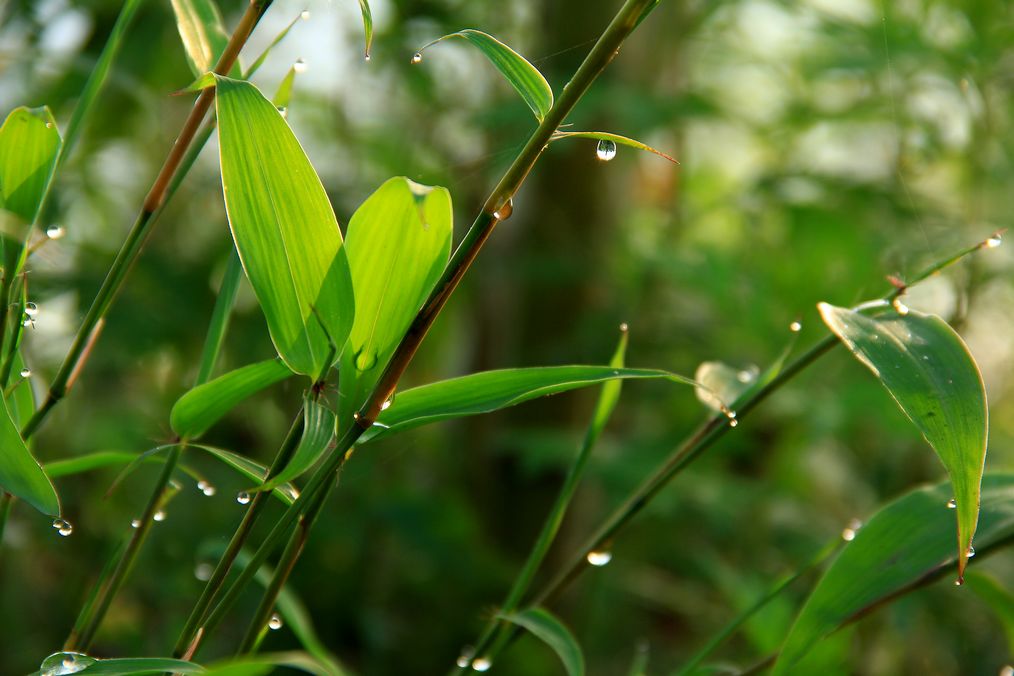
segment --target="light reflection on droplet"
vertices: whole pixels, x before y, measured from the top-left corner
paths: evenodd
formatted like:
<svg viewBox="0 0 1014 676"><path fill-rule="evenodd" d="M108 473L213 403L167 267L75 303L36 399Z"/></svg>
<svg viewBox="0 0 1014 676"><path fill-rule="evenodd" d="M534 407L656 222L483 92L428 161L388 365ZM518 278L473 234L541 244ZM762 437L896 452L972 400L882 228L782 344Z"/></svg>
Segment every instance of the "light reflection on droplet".
<svg viewBox="0 0 1014 676"><path fill-rule="evenodd" d="M73 525L68 521L61 518L53 519L52 527L57 530L58 534L65 537L71 535L73 531Z"/></svg>
<svg viewBox="0 0 1014 676"><path fill-rule="evenodd" d="M204 562L199 564L195 567L194 574L195 578L200 581L209 581L213 573L213 567L210 563Z"/></svg>
<svg viewBox="0 0 1014 676"><path fill-rule="evenodd" d="M308 67L304 59L300 58L293 64L293 70L297 73L305 73Z"/></svg>
<svg viewBox="0 0 1014 676"><path fill-rule="evenodd" d="M244 505L251 503L251 497L249 493L244 491L240 491L236 496L236 500L239 504Z"/></svg>
<svg viewBox="0 0 1014 676"><path fill-rule="evenodd" d="M966 556L966 558L971 558L975 556L975 551L974 547L970 546L967 551Z"/></svg>
<svg viewBox="0 0 1014 676"><path fill-rule="evenodd" d="M310 11L308 10L303 10L300 14L300 18L305 21L309 19L310 17Z"/></svg>
<svg viewBox="0 0 1014 676"><path fill-rule="evenodd" d="M209 482L205 480L201 480L197 482L197 487L205 496L210 497L216 495L216 487Z"/></svg>
<svg viewBox="0 0 1014 676"><path fill-rule="evenodd" d="M65 676L77 673L84 670L96 662L96 659L81 653L71 652L60 652L49 656L41 663L39 672L40 676Z"/></svg>
<svg viewBox="0 0 1014 676"><path fill-rule="evenodd" d="M27 302L24 308L24 312L27 317L33 318L38 315L38 306L33 302Z"/></svg>
<svg viewBox="0 0 1014 676"><path fill-rule="evenodd" d="M458 667L465 668L469 667L474 655L474 648L470 645L462 648L461 652L456 660L456 664Z"/></svg>
<svg viewBox="0 0 1014 676"><path fill-rule="evenodd" d="M133 519L130 524L133 529L141 528L140 527L142 522L138 519Z"/></svg>
<svg viewBox="0 0 1014 676"><path fill-rule="evenodd" d="M152 517L154 521L158 522L162 522L166 520L167 516L166 512L163 510L159 510L154 513L153 517Z"/></svg>
<svg viewBox="0 0 1014 676"><path fill-rule="evenodd" d="M999 672L998 676L1014 676L1014 665L1004 665Z"/></svg>
<svg viewBox="0 0 1014 676"><path fill-rule="evenodd" d="M21 369L20 374L21 378L28 378L30 377L32 373L30 369L26 367Z"/></svg>
<svg viewBox="0 0 1014 676"><path fill-rule="evenodd" d="M589 552L586 556L588 563L593 566L600 567L607 565L612 560L612 553L607 550L594 550Z"/></svg>
<svg viewBox="0 0 1014 676"><path fill-rule="evenodd" d="M268 621L268 628L272 630L276 630L280 629L283 625L283 621L280 615L276 612L277 613L273 613Z"/></svg>
<svg viewBox="0 0 1014 676"><path fill-rule="evenodd" d="M951 498L946 504L947 508L952 509L956 509L957 507L957 503L955 498Z"/></svg>
<svg viewBox="0 0 1014 676"><path fill-rule="evenodd" d="M617 153L617 145L613 140L603 139L598 142L596 150L596 155L597 159L607 162L613 160Z"/></svg>
<svg viewBox="0 0 1014 676"><path fill-rule="evenodd" d="M65 231L63 227L56 225L50 225L46 230L46 235L49 239L54 240L60 239L65 235Z"/></svg>
<svg viewBox="0 0 1014 676"><path fill-rule="evenodd" d="M988 248L995 248L999 247L1002 243L1002 239L999 234L995 234L986 240L985 245Z"/></svg>
<svg viewBox="0 0 1014 676"><path fill-rule="evenodd" d="M789 326L789 330L794 333L800 332L802 328L801 322L797 321L793 321Z"/></svg>
<svg viewBox="0 0 1014 676"><path fill-rule="evenodd" d="M412 56L411 61L412 64L417 64L421 62L422 60L422 54L418 52L417 52Z"/></svg>
<svg viewBox="0 0 1014 676"><path fill-rule="evenodd" d="M892 305L898 314L902 316L906 316L910 311L908 307L899 300L901 299L895 299L892 303Z"/></svg>
<svg viewBox="0 0 1014 676"><path fill-rule="evenodd" d="M494 218L499 221L504 221L510 218L513 212L513 201L510 197L502 206L493 213Z"/></svg>
<svg viewBox="0 0 1014 676"><path fill-rule="evenodd" d="M471 666L473 670L479 672L484 672L489 670L492 666L492 662L490 658L486 657L482 657L474 659Z"/></svg>

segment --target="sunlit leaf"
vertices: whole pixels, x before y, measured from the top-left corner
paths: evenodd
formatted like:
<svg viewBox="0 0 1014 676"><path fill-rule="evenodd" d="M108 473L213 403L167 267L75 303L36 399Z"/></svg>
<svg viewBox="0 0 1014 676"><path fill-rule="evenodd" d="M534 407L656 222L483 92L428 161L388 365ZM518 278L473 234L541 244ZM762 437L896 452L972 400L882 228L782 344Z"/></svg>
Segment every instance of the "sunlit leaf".
<svg viewBox="0 0 1014 676"><path fill-rule="evenodd" d="M350 272L337 221L321 182L299 144L275 106L249 83L218 77L216 99L220 133L220 148L223 186L230 225L245 270L266 317L271 338L281 357L293 371L316 378L332 363L352 328L354 305Z"/></svg>
<svg viewBox="0 0 1014 676"><path fill-rule="evenodd" d="M237 369L196 387L185 394L175 403L170 414L170 424L175 433L182 438L197 438L242 401L265 388L290 376L292 372L278 359L270 359Z"/></svg>
<svg viewBox="0 0 1014 676"><path fill-rule="evenodd" d="M819 308L824 321L862 363L878 377L904 412L914 423L938 455L949 473L957 504L959 577L963 574L967 550L971 546L978 516L980 483L985 461L988 417L984 385L976 363L958 334L938 317L911 311L871 317L858 312L821 303Z"/></svg>
<svg viewBox="0 0 1014 676"><path fill-rule="evenodd" d="M551 138L551 141L559 140L569 138L580 138L596 140L601 142L612 143L614 150L616 145L623 145L655 154L675 164L679 164L678 160L663 152L634 139L612 133L593 131L556 131Z"/></svg>
<svg viewBox="0 0 1014 676"><path fill-rule="evenodd" d="M55 488L43 469L28 449L4 401L0 415L0 489L20 498L44 514L57 517L60 513L60 503Z"/></svg>
<svg viewBox="0 0 1014 676"><path fill-rule="evenodd" d="M366 60L370 59L371 48L373 39L373 21L371 9L368 0L359 0L365 36L365 48L364 53Z"/></svg>
<svg viewBox="0 0 1014 676"><path fill-rule="evenodd" d="M519 612L500 615L501 618L524 628L548 645L557 654L564 666L568 676L582 676L585 672L584 658L580 646L568 628L557 618L545 609L535 608Z"/></svg>
<svg viewBox="0 0 1014 676"><path fill-rule="evenodd" d="M56 162L61 143L61 138L54 119L48 107L36 108L18 107L9 114L0 130L0 207L17 215L27 223L33 223Z"/></svg>
<svg viewBox="0 0 1014 676"><path fill-rule="evenodd" d="M487 33L472 29L465 29L442 37L429 43L420 49L419 54L436 43L452 38L464 39L482 52L516 90L531 109L540 122L552 108L554 99L552 89L540 71L523 57L512 49Z"/></svg>
<svg viewBox="0 0 1014 676"><path fill-rule="evenodd" d="M146 674L157 674L166 672L182 674L206 674L205 668L192 662L169 658L126 658L100 659L79 653L61 652L49 656L43 662L39 671L31 676L47 676L61 674L84 674L88 676L140 676Z"/></svg>
<svg viewBox="0 0 1014 676"><path fill-rule="evenodd" d="M329 447L335 432L335 415L325 404L305 396L303 405L304 415L303 435L290 461L275 478L258 487L257 490L267 490L294 479L300 476L316 463Z"/></svg>
<svg viewBox="0 0 1014 676"><path fill-rule="evenodd" d="M140 460L139 457L144 454L116 451L100 451L66 459L47 462L44 466L47 475L52 479L74 475L103 468L121 465L129 465L133 463L146 461L159 462L154 453ZM170 448L169 446L159 447L157 452Z"/></svg>
<svg viewBox="0 0 1014 676"><path fill-rule="evenodd" d="M171 0L177 23L178 30L183 44L188 63L194 74L198 76L213 69L229 41L229 36L224 27L219 9L213 0ZM233 72L238 73L238 66L234 65Z"/></svg>
<svg viewBox="0 0 1014 676"><path fill-rule="evenodd" d="M949 511L947 505L952 490L947 483L912 491L879 510L855 535L829 567L803 607L784 644L774 674L794 673L792 667L821 639L849 620L876 604L937 573L954 565L957 557L953 547L953 528L948 520L939 517ZM977 538L978 549L984 550L1014 536L1014 474L988 474L983 478L981 512Z"/></svg>

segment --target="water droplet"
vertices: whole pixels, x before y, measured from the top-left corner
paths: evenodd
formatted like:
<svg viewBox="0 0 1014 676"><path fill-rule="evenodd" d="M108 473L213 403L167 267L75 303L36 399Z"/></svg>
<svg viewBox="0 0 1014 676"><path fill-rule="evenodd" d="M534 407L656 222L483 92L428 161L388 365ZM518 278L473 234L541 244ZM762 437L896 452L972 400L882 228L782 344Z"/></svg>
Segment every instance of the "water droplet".
<svg viewBox="0 0 1014 676"><path fill-rule="evenodd" d="M619 324L619 329L622 333L626 333L629 331L629 327L627 323L626 322Z"/></svg>
<svg viewBox="0 0 1014 676"><path fill-rule="evenodd" d="M59 652L49 656L44 660L40 666L40 676L64 676L82 671L96 662L96 659L81 653L69 652Z"/></svg>
<svg viewBox="0 0 1014 676"><path fill-rule="evenodd" d="M381 406L381 411L384 411L391 407L392 401L388 398Z"/></svg>
<svg viewBox="0 0 1014 676"><path fill-rule="evenodd" d="M27 302L24 308L24 312L27 317L33 318L38 315L38 306L33 302Z"/></svg>
<svg viewBox="0 0 1014 676"><path fill-rule="evenodd" d="M240 491L236 496L236 500L239 504L244 505L251 503L251 497L249 493L244 491Z"/></svg>
<svg viewBox="0 0 1014 676"><path fill-rule="evenodd" d="M23 322L23 327L28 327L35 328L35 321L30 318L26 318Z"/></svg>
<svg viewBox="0 0 1014 676"><path fill-rule="evenodd" d="M213 567L210 563L204 562L199 564L195 567L194 574L196 579L200 581L209 581L213 573Z"/></svg>
<svg viewBox="0 0 1014 676"><path fill-rule="evenodd" d="M165 511L160 509L154 513L152 518L156 522L163 522L168 517Z"/></svg>
<svg viewBox="0 0 1014 676"><path fill-rule="evenodd" d="M360 371L366 371L374 367L377 362L377 353L364 348L355 356L355 366Z"/></svg>
<svg viewBox="0 0 1014 676"><path fill-rule="evenodd" d="M276 108L280 115L283 119L287 119L287 107L283 106L280 106Z"/></svg>
<svg viewBox="0 0 1014 676"><path fill-rule="evenodd" d="M465 668L469 667L474 655L474 648L469 645L462 648L461 652L456 660L456 664L458 667Z"/></svg>
<svg viewBox="0 0 1014 676"><path fill-rule="evenodd" d="M999 247L1002 243L1002 239L1000 234L995 234L987 239L984 245L988 248L995 248Z"/></svg>
<svg viewBox="0 0 1014 676"><path fill-rule="evenodd" d="M899 315L903 316L907 315L911 310L899 300L901 299L895 299L891 304Z"/></svg>
<svg viewBox="0 0 1014 676"><path fill-rule="evenodd" d="M959 578L955 580L954 585L957 586L961 586L965 583L964 582L963 578Z"/></svg>
<svg viewBox="0 0 1014 676"><path fill-rule="evenodd" d="M268 621L268 628L272 630L276 630L280 629L283 625L283 621L280 615L276 612L271 615Z"/></svg>
<svg viewBox="0 0 1014 676"><path fill-rule="evenodd" d="M737 427L739 423L736 411L729 410L725 413L730 427Z"/></svg>
<svg viewBox="0 0 1014 676"><path fill-rule="evenodd" d="M490 658L486 657L480 657L472 661L472 669L478 672L484 672L489 670L492 666L492 662Z"/></svg>
<svg viewBox="0 0 1014 676"><path fill-rule="evenodd" d="M975 551L974 547L970 546L967 551L966 558L971 558L975 556Z"/></svg>
<svg viewBox="0 0 1014 676"><path fill-rule="evenodd" d="M513 212L513 199L509 198L503 205L492 214L494 218L499 221L504 221L510 218Z"/></svg>
<svg viewBox="0 0 1014 676"><path fill-rule="evenodd" d="M135 529L140 528L142 522L138 519L133 519L131 522L131 527Z"/></svg>
<svg viewBox="0 0 1014 676"><path fill-rule="evenodd" d="M607 550L594 550L589 552L586 556L588 563L599 568L606 565L612 560L612 553Z"/></svg>
<svg viewBox="0 0 1014 676"><path fill-rule="evenodd" d="M28 378L30 377L32 372L29 368L26 367L21 369L20 374L21 378Z"/></svg>
<svg viewBox="0 0 1014 676"><path fill-rule="evenodd" d="M65 537L71 535L73 528L72 524L68 521L61 518L57 518L52 522L52 526L60 535Z"/></svg>
<svg viewBox="0 0 1014 676"><path fill-rule="evenodd" d="M422 54L418 52L417 52L412 56L411 61L412 64L417 64L421 62L422 60Z"/></svg>
<svg viewBox="0 0 1014 676"><path fill-rule="evenodd" d="M216 495L216 487L209 482L205 480L200 480L197 484L197 488L206 496L210 497Z"/></svg>
<svg viewBox="0 0 1014 676"><path fill-rule="evenodd" d="M610 161L617 155L617 146L615 142L607 139L603 139L598 142L596 150L597 159L604 161Z"/></svg>
<svg viewBox="0 0 1014 676"><path fill-rule="evenodd" d="M293 70L297 73L305 73L308 67L304 59L300 58L295 61L293 65Z"/></svg>
<svg viewBox="0 0 1014 676"><path fill-rule="evenodd" d="M998 675L999 676L1014 676L1014 666L1010 665L1006 665L1002 667Z"/></svg>
<svg viewBox="0 0 1014 676"><path fill-rule="evenodd" d="M310 19L310 11L308 10L303 10L300 14L300 19L305 21Z"/></svg>
<svg viewBox="0 0 1014 676"><path fill-rule="evenodd" d="M800 332L802 328L801 322L797 321L793 321L789 326L789 330L794 333Z"/></svg>
<svg viewBox="0 0 1014 676"><path fill-rule="evenodd" d="M372 58L370 54L369 55L368 53L364 55L364 61L369 62L370 62Z"/></svg>
<svg viewBox="0 0 1014 676"><path fill-rule="evenodd" d="M847 542L850 542L855 539L856 533L853 529L849 528L845 528L842 532L841 536L843 540Z"/></svg>
<svg viewBox="0 0 1014 676"><path fill-rule="evenodd" d="M54 240L62 238L65 234L65 231L63 227L56 225L50 225L46 230L46 235L49 239Z"/></svg>
<svg viewBox="0 0 1014 676"><path fill-rule="evenodd" d="M946 504L947 508L952 509L956 509L957 507L957 503L955 498L951 498Z"/></svg>

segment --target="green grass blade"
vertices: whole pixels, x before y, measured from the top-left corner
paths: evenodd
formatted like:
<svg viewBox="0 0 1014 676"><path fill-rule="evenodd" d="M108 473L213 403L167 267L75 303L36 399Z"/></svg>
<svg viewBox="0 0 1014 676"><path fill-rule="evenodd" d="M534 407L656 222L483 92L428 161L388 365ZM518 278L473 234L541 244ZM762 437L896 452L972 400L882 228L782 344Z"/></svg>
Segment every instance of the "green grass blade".
<svg viewBox="0 0 1014 676"><path fill-rule="evenodd" d="M355 296L355 321L341 360L339 384L341 388L339 422L346 424L372 391L392 354L444 268L450 253L452 233L452 212L450 195L445 188L423 186L403 177L396 177L385 182L358 208L351 218L345 243Z"/></svg>
<svg viewBox="0 0 1014 676"><path fill-rule="evenodd" d="M429 43L420 49L413 61L417 62L426 49L442 41L453 38L463 39L480 50L515 89L530 108L540 122L544 119L553 105L554 99L552 89L540 71L517 52L487 33L472 29L465 29L442 37Z"/></svg>
<svg viewBox="0 0 1014 676"><path fill-rule="evenodd" d="M677 160L671 156L663 152L634 139L616 134L606 132L590 131L557 131L550 140L555 141L568 138L580 138L596 140L600 141L600 149L602 142L613 144L613 151L616 145L624 145L635 149L652 153L675 164L680 164ZM613 155L609 155L610 160Z"/></svg>
<svg viewBox="0 0 1014 676"><path fill-rule="evenodd" d="M195 382L195 386L200 386L209 381L220 352L228 326L231 313L242 276L242 266L235 248L230 251L229 257L210 321L203 348L197 376Z"/></svg>
<svg viewBox="0 0 1014 676"><path fill-rule="evenodd" d="M682 384L695 385L693 380L664 370L619 368L604 366L567 365L563 366L522 368L487 371L442 381L410 389L398 394L391 406L381 413L375 426L363 436L364 441L432 422L453 418L490 412L519 404L532 399L618 379L663 379Z"/></svg>
<svg viewBox="0 0 1014 676"><path fill-rule="evenodd" d="M939 515L946 513L951 487L946 483L913 491L882 508L860 529L833 562L810 596L790 631L774 670L776 676L793 673L793 666L821 639L835 630L842 624L880 602L956 563L952 526ZM1014 535L1014 474L995 474L985 475L982 484L982 505L977 540L981 550L999 543Z"/></svg>
<svg viewBox="0 0 1014 676"><path fill-rule="evenodd" d="M264 312L272 340L281 357L294 372L320 378L334 352L331 345L342 346L352 327L354 303L350 273L337 221L320 180L296 139L274 105L249 83L218 77L216 99L220 133L220 147L223 187L230 225L243 266Z"/></svg>
<svg viewBox="0 0 1014 676"><path fill-rule="evenodd" d="M59 499L55 488L43 469L28 449L5 403L0 414L0 488L23 500L44 514L51 516L59 516L61 511Z"/></svg>
<svg viewBox="0 0 1014 676"><path fill-rule="evenodd" d="M170 414L170 424L174 432L182 438L197 438L242 401L267 387L293 374L278 358L263 361L234 370L206 383L197 386L186 393L175 403Z"/></svg>
<svg viewBox="0 0 1014 676"><path fill-rule="evenodd" d="M938 317L910 311L871 317L858 312L821 303L819 309L826 324L846 345L855 356L874 373L940 457L950 477L957 503L958 575L962 576L978 518L980 484L985 461L988 421L985 389L978 367L959 335Z"/></svg>
<svg viewBox="0 0 1014 676"><path fill-rule="evenodd" d="M27 224L33 224L54 170L62 141L51 111L46 107L31 109L23 106L13 109L0 128L0 207L19 216Z"/></svg>
<svg viewBox="0 0 1014 676"><path fill-rule="evenodd" d="M308 397L304 397L304 420L303 435L291 460L279 474L269 481L251 490L268 490L298 477L312 467L331 446L335 431L335 414L323 404Z"/></svg>
<svg viewBox="0 0 1014 676"><path fill-rule="evenodd" d="M365 43L364 56L367 61L371 58L371 50L373 39L373 21L371 9L368 0L359 0L360 7L364 29Z"/></svg>
<svg viewBox="0 0 1014 676"><path fill-rule="evenodd" d="M69 674L84 674L88 676L137 676L167 672L182 674L206 674L206 669L200 665L187 661L169 658L130 658L100 659L73 652L60 652L49 656L43 662L38 673L32 675Z"/></svg>
<svg viewBox="0 0 1014 676"><path fill-rule="evenodd" d="M195 76L199 76L214 69L215 65L228 43L229 36L224 26L219 9L213 0L170 0L176 17L177 25L188 63ZM238 63L233 65L233 71L239 74Z"/></svg>
<svg viewBox="0 0 1014 676"><path fill-rule="evenodd" d="M557 618L545 609L536 608L517 613L502 614L500 618L524 628L548 645L557 654L564 666L568 676L583 676L585 672L584 656L579 645L570 630Z"/></svg>

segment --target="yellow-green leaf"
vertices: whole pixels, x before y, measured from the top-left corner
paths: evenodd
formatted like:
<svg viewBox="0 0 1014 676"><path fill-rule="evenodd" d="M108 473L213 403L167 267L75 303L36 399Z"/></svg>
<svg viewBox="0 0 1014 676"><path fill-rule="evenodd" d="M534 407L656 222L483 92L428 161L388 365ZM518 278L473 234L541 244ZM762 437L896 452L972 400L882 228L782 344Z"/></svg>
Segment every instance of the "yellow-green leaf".
<svg viewBox="0 0 1014 676"><path fill-rule="evenodd" d="M27 223L34 223L40 203L45 192L56 162L61 143L60 135L49 107L36 108L18 107L9 114L0 130L0 207L17 215Z"/></svg>
<svg viewBox="0 0 1014 676"><path fill-rule="evenodd" d="M176 17L178 30L183 44L188 63L195 75L199 76L214 69L216 63L228 44L229 36L223 24L219 9L213 0L170 0ZM239 70L238 61L229 73L238 77Z"/></svg>

